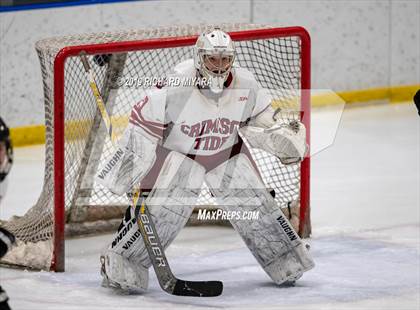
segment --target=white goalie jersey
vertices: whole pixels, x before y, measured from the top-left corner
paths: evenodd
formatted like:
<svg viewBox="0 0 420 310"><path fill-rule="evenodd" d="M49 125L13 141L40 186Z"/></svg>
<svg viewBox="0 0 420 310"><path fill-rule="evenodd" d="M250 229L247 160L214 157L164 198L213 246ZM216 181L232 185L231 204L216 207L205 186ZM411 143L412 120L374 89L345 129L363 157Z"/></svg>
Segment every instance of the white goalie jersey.
<svg viewBox="0 0 420 310"><path fill-rule="evenodd" d="M129 120L129 124L119 144L120 148L98 174L98 181L120 195L127 191L148 173L156 161L155 151L157 147L181 153L185 155L211 160L221 153L234 147L241 139L238 132L247 139L252 147L261 148L280 158L283 163L293 163L303 159L306 149L304 125L299 122L292 124L281 124L276 122L273 116L275 111L271 106L271 97L268 91L260 87L251 72L243 68L233 67L221 94L214 94L208 89L193 85L178 87L167 85L147 91L143 99L134 105ZM177 65L171 75L181 82L195 79L197 73L192 60L187 60Z"/></svg>

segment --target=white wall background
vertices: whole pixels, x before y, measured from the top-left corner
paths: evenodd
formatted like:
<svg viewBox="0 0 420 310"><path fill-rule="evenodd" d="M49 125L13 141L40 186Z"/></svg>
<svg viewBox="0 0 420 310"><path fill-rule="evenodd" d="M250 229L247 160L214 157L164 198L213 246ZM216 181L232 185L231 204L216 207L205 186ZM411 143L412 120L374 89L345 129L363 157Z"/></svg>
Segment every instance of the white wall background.
<svg viewBox="0 0 420 310"><path fill-rule="evenodd" d="M243 1L143 1L0 13L0 114L11 127L43 123L42 83L38 60L34 48L34 43L39 39L54 36L90 32L98 32L187 23L246 22L273 24L284 26L301 25L308 30L312 38L312 88L328 88L337 91L420 83L420 1L372 1L287 1L245 0Z"/></svg>

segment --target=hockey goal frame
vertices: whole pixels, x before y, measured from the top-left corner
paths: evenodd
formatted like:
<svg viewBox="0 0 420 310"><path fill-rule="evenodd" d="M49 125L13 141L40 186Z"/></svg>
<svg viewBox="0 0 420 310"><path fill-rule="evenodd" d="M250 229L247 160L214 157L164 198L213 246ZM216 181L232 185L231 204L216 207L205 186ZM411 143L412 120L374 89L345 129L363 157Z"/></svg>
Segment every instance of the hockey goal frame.
<svg viewBox="0 0 420 310"><path fill-rule="evenodd" d="M65 120L64 116L65 110L65 61L70 57L78 56L82 51L89 55L93 55L109 53L120 53L133 51L188 46L194 45L198 36L185 36L183 37L168 37L135 41L116 42L64 47L58 53L54 61L54 140L53 144L54 150L54 222L53 251L52 256L51 269L59 273L65 270L65 185ZM231 38L235 41L267 39L291 36L299 37L301 41L301 119L306 127L306 139L310 147L310 89L311 85L310 76L310 37L307 31L301 27L287 27L285 28L269 28L229 32ZM310 209L310 159L308 155L301 164L300 191L300 208L299 235L304 236L309 234L310 229L308 225Z"/></svg>

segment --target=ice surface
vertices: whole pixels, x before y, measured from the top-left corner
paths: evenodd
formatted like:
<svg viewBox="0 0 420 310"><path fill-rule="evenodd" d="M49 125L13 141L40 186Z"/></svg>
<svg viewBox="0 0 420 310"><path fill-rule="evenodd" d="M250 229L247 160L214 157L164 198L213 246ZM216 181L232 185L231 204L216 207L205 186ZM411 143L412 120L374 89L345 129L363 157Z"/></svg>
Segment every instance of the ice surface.
<svg viewBox="0 0 420 310"><path fill-rule="evenodd" d="M10 305L15 309L228 309L419 309L420 305L419 180L420 136L418 116L412 104L400 105L385 105L345 109L334 144L312 158L312 204L313 236L310 246L317 266L303 276L294 287L277 287L270 281L234 231L228 228L212 227L186 227L167 251L174 274L181 278L191 280L223 280L225 289L221 297L203 299L171 296L161 291L152 270L149 291L143 295L122 294L100 286L98 254L110 239L112 235L66 240L67 271L63 273L33 272L0 268L1 284L11 297ZM26 208L35 202L42 184L42 147L16 149L15 165L11 174L8 194L1 207L0 218L7 218L14 214L23 214ZM28 195L19 195L23 187Z"/></svg>
<svg viewBox="0 0 420 310"><path fill-rule="evenodd" d="M7 178L8 180L8 186L4 200L1 202L0 211L0 219L6 220L15 215L21 216L31 207L35 204L41 192L44 174L45 161L45 149L43 145L37 145L37 146L14 148L14 164Z"/></svg>

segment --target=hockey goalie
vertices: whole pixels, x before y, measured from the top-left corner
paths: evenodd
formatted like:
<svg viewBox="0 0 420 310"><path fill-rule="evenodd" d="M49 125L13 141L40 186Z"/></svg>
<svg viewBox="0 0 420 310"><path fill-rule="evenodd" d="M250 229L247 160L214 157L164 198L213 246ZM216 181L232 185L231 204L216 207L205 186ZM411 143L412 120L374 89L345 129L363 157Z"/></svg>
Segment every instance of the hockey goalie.
<svg viewBox="0 0 420 310"><path fill-rule="evenodd" d="M235 65L235 50L233 42L227 33L215 28L199 35L194 50L194 57L175 66L164 84L147 91L146 95L132 108L129 124L120 140L116 151L99 171L97 180L116 194L122 195L140 187L156 227L159 238L164 248L168 247L189 219L204 182L212 195L226 211L259 211L258 219L248 220L232 219L231 223L268 276L277 284L293 283L314 265L305 245L293 229L263 182L243 138L253 147L262 149L279 158L283 164L293 164L303 160L307 149L304 125L298 121L287 123L277 120L269 93L261 88L251 72ZM103 286L130 289L146 290L148 285L148 272L151 262L140 234L134 208L128 208L115 237L101 256L101 273L103 277ZM186 86L172 86L169 82L176 79L196 79L202 82Z"/></svg>

